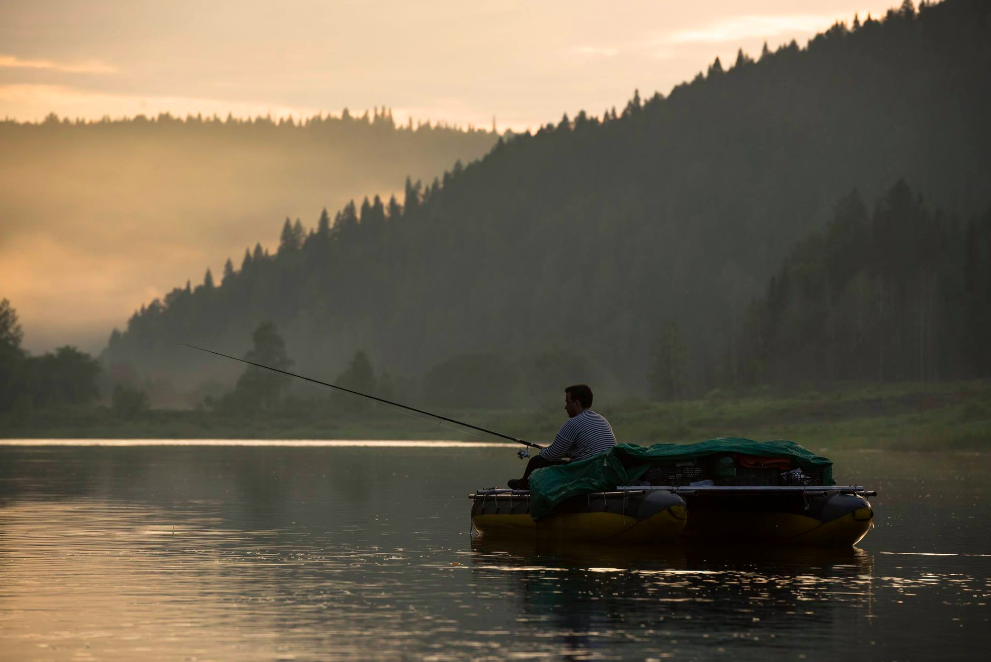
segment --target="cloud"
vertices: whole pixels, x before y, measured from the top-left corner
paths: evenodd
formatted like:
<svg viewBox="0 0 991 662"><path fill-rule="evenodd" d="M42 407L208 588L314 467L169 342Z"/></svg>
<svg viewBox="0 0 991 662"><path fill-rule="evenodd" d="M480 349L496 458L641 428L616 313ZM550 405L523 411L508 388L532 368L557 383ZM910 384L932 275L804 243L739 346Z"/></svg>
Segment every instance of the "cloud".
<svg viewBox="0 0 991 662"><path fill-rule="evenodd" d="M794 14L790 15L748 15L734 17L712 23L700 29L681 30L662 37L654 44L711 44L722 43L757 37L773 37L783 33L806 32L814 32L828 26L836 20L832 15Z"/></svg>
<svg viewBox="0 0 991 662"><path fill-rule="evenodd" d="M0 55L0 68L15 68L47 70L70 73L105 74L114 74L118 71L116 67L94 60L65 63L60 63L42 59L36 60L25 60L11 55Z"/></svg>

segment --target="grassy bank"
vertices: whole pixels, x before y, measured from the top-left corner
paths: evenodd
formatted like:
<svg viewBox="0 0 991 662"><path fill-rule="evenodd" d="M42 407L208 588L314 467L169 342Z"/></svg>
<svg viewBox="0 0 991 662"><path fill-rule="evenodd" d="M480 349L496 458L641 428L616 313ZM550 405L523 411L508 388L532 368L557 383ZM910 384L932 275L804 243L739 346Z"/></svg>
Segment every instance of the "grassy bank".
<svg viewBox="0 0 991 662"><path fill-rule="evenodd" d="M719 436L740 436L755 439L790 439L817 450L833 448L867 448L916 450L991 449L991 381L975 381L940 384L858 385L795 393L764 391L735 394L715 392L702 399L668 403L636 401L603 404L595 408L610 420L620 441L645 444L696 441ZM294 413L266 413L248 417L225 415L208 411L152 410L130 419L116 418L109 409L100 407L51 411L19 412L0 416L0 436L7 438L350 439L492 439L403 415L383 406L372 406L362 411L336 415L321 407ZM438 413L537 442L549 442L565 418L562 406L556 403L538 410L492 410L442 411Z"/></svg>

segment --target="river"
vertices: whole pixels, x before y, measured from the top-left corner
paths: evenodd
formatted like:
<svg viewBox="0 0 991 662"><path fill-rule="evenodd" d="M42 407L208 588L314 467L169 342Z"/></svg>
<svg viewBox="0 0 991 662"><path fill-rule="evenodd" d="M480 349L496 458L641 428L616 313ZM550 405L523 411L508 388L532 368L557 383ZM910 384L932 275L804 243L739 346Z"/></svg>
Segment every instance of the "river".
<svg viewBox="0 0 991 662"><path fill-rule="evenodd" d="M501 545L471 536L468 492L503 483L524 468L509 446L443 442L31 442L3 441L0 449L0 658L12 660L309 660L321 659L534 660L691 659L876 660L986 659L991 645L991 454L831 452L836 480L877 489L875 527L855 549L835 551L708 547L642 550L598 548L536 549L531 544Z"/></svg>

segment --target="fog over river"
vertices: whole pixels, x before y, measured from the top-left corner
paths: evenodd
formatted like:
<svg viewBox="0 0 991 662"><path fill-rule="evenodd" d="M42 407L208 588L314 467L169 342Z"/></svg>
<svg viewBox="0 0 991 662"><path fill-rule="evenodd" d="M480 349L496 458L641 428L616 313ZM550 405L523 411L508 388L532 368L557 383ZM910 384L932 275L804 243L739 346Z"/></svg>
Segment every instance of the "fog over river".
<svg viewBox="0 0 991 662"><path fill-rule="evenodd" d="M62 442L58 445L0 441L0 649L9 660L139 660L484 659L590 660L679 658L924 660L984 658L991 643L991 503L987 482L991 461L989 454L831 452L837 481L875 489L876 526L856 548L844 551L710 548L628 549L546 549L488 542L469 533L469 491L503 483L523 470L512 447L444 442L254 442L250 444L219 442Z"/></svg>

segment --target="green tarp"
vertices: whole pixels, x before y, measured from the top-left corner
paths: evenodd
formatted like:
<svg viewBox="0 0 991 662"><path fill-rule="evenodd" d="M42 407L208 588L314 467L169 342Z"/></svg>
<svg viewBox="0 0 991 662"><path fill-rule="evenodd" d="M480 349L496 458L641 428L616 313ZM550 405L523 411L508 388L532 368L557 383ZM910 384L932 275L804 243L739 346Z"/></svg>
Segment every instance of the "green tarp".
<svg viewBox="0 0 991 662"><path fill-rule="evenodd" d="M630 444L620 444L601 455L565 465L547 467L534 471L529 480L531 496L530 505L531 516L536 519L549 515L558 504L571 497L589 493L610 490L622 485L634 485L647 471L653 462L682 460L711 455L732 453L764 457L789 458L795 466L807 471L822 469L824 485L832 485L831 461L815 454L794 442L782 440L761 442L746 439L725 437L692 444L657 444L647 447Z"/></svg>

